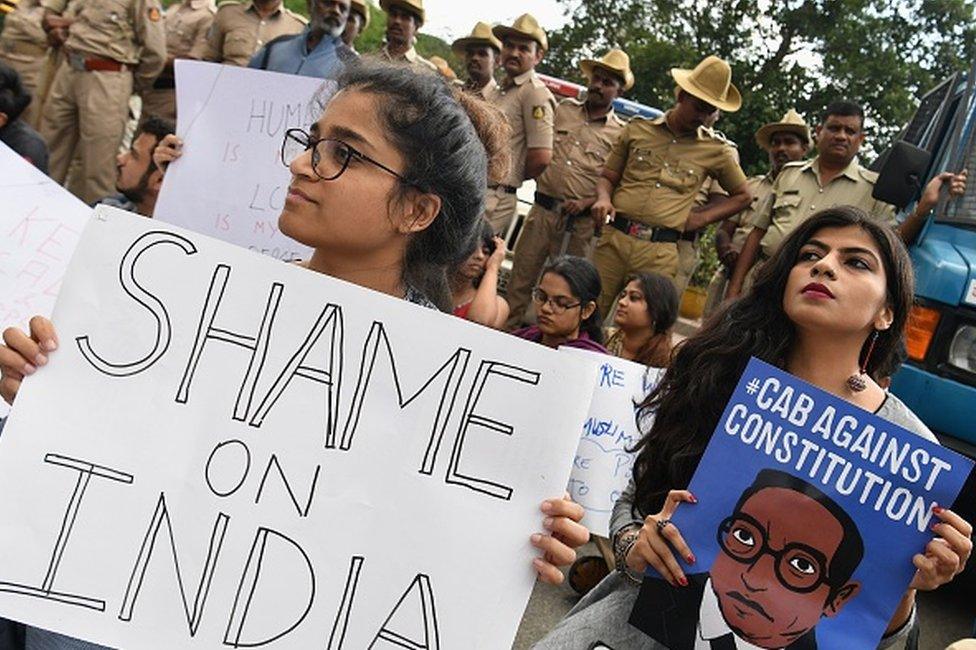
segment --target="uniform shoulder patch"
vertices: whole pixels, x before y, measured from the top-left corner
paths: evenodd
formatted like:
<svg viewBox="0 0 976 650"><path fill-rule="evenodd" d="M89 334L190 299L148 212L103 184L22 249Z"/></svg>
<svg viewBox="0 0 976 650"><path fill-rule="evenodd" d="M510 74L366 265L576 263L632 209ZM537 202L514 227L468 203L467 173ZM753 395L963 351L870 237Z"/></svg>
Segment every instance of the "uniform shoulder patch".
<svg viewBox="0 0 976 650"><path fill-rule="evenodd" d="M545 116L545 107L541 105L535 105L532 110L532 115L534 119L539 120L543 119Z"/></svg>

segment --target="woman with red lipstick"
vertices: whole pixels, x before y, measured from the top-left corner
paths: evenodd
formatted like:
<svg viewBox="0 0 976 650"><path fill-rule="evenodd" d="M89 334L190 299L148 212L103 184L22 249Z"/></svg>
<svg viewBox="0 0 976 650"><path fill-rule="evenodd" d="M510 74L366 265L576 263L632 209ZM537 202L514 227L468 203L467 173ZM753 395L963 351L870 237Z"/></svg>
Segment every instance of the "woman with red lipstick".
<svg viewBox="0 0 976 650"><path fill-rule="evenodd" d="M435 75L418 74L401 66L373 63L349 67L339 82L339 91L326 102L321 117L307 132L288 130L281 155L293 174L289 194L278 222L281 232L315 249L303 267L425 306L449 305L445 267L463 256L476 233L489 180L507 174L507 129L488 104L451 87ZM564 579L558 565L569 565L576 557L575 548L586 542L590 534L580 523L584 509L566 498L553 498L541 504L543 532L531 534L530 541L541 553L532 563L541 580L558 584ZM10 327L4 334L5 346L0 346L0 395L12 404L24 375L35 371L57 347L56 333L49 319L33 318L29 334ZM156 163L173 159L173 148Z"/></svg>
<svg viewBox="0 0 976 650"><path fill-rule="evenodd" d="M613 328L608 328L606 335L608 351L615 356L653 367L662 368L668 365L672 351L672 329L678 318L678 296L673 283L659 274L641 272L630 276L618 299Z"/></svg>
<svg viewBox="0 0 976 650"><path fill-rule="evenodd" d="M661 650L662 646L628 623L645 569L650 565L677 589L689 583L675 557L677 552L694 566L696 557L670 519L680 503L692 508L698 500L686 489L748 359L754 356L934 442L934 434L896 397L885 392L876 381L897 367L914 290L911 264L906 250L894 232L849 205L819 212L796 229L758 273L751 291L709 319L699 333L679 346L663 379L639 407L639 419L655 414L638 445L632 480L614 507L611 529L618 569L592 590L536 648L545 650L588 647L597 641L614 648ZM880 647L886 647L907 635L914 623L916 590L931 590L954 579L964 568L972 549L972 526L951 510L934 509L936 538L913 561L917 572L890 622Z"/></svg>
<svg viewBox="0 0 976 650"><path fill-rule="evenodd" d="M565 346L606 353L602 344L603 336L600 324L601 320L596 303L601 291L600 277L592 263L582 257L564 256L556 259L543 269L541 279L532 293L537 319L537 325L517 330L511 334L554 348Z"/></svg>

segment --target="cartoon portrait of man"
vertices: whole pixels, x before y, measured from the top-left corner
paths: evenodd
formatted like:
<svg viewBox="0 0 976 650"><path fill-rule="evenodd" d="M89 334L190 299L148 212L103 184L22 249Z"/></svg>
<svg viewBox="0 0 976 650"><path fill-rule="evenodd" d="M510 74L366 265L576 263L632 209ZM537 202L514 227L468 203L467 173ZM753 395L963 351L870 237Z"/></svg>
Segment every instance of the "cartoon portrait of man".
<svg viewBox="0 0 976 650"><path fill-rule="evenodd" d="M864 543L853 519L831 499L811 484L781 471L766 469L759 472L753 484L742 493L731 514L716 527L719 552L707 573L688 575L689 587L673 587L661 579L645 578L630 622L672 650L781 650L804 650L816 648L815 627L822 617L833 617L860 592L860 584L851 579L864 554Z"/></svg>

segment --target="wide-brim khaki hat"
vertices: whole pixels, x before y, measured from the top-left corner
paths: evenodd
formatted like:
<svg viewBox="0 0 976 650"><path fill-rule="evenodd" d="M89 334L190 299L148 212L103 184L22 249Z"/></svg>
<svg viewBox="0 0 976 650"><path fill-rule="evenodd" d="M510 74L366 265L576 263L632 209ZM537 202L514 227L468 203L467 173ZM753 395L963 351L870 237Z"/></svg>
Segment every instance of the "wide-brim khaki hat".
<svg viewBox="0 0 976 650"><path fill-rule="evenodd" d="M428 60L435 65L441 75L450 80L454 80L457 79L457 75L449 65L446 60L439 56L431 56Z"/></svg>
<svg viewBox="0 0 976 650"><path fill-rule="evenodd" d="M413 14L419 18L420 25L425 22L425 13L423 5L423 0L380 0L380 8L387 12L392 7L397 7L405 10Z"/></svg>
<svg viewBox="0 0 976 650"><path fill-rule="evenodd" d="M811 143L811 138L809 126L798 113L793 109L789 109L779 122L766 124L758 129L755 135L756 140L760 147L765 150L769 150L773 134L780 132L790 132L796 134L807 143Z"/></svg>
<svg viewBox="0 0 976 650"><path fill-rule="evenodd" d="M366 0L351 0L350 11L358 14L363 17L363 25L360 31L364 31L370 25L370 12L366 2Z"/></svg>
<svg viewBox="0 0 976 650"><path fill-rule="evenodd" d="M585 59L580 62L580 67L584 75L589 79L592 77L592 72L594 68L601 68L625 80L623 90L629 90L634 86L635 78L631 69L629 57L626 53L618 49L613 49L600 59Z"/></svg>
<svg viewBox="0 0 976 650"><path fill-rule="evenodd" d="M728 63L716 56L710 55L703 60L692 70L676 68L671 69L672 76L679 87L690 94L726 112L737 112L741 107L742 100L740 92L731 82L731 69Z"/></svg>
<svg viewBox="0 0 976 650"><path fill-rule="evenodd" d="M474 27L470 35L456 40L452 44L452 51L458 56L463 58L469 46L488 46L500 52L502 48L502 43L494 34L490 25L484 22L478 22Z"/></svg>
<svg viewBox="0 0 976 650"><path fill-rule="evenodd" d="M529 39L536 41L544 51L548 51L548 41L546 33L541 27L535 17L530 14L526 13L516 19L512 26L499 25L494 27L492 31L497 38L502 42L506 36L512 36Z"/></svg>

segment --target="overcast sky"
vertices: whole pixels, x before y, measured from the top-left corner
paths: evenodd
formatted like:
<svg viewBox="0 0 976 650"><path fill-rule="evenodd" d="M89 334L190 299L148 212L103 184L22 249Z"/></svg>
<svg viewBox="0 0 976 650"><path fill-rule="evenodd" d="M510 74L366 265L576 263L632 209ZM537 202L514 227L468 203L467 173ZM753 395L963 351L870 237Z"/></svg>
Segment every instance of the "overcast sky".
<svg viewBox="0 0 976 650"><path fill-rule="evenodd" d="M449 42L468 34L476 22L483 21L493 24L503 22L510 25L518 15L528 12L535 16L546 31L557 29L565 24L566 19L562 14L562 5L554 0L424 0L424 6L427 19L423 27L422 32L440 37Z"/></svg>

